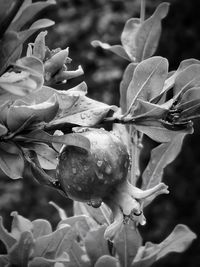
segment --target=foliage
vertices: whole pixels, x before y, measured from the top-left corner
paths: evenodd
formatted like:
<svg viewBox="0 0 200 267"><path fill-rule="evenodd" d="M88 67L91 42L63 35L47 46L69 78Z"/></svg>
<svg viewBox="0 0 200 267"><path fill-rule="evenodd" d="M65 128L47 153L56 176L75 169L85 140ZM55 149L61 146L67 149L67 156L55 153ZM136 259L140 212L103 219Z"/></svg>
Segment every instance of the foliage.
<svg viewBox="0 0 200 267"><path fill-rule="evenodd" d="M83 82L68 90L57 90L51 87L55 84L64 83L83 74L81 66L74 70L69 70L68 66L71 62L68 48L50 50L46 45L45 39L47 31L40 32L33 43L29 43L25 58L20 56L24 42L39 29L54 25L51 20L43 19L31 23L38 11L55 3L51 1L33 3L27 0L17 2L8 9L4 1L0 2L0 10L7 10L0 33L1 38L0 87L0 168L10 179L18 179L24 177L24 172L28 169L32 177L42 184L47 185L63 193L56 175L57 160L62 146L67 145L78 147L90 152L90 140L79 133L80 128L95 127L113 125L113 131L120 136L128 147L132 163L128 177L129 183L116 190L126 197L118 202L133 205L127 212L115 204L111 211L104 203L97 211L83 203L74 202L74 216L69 217L58 207L61 220L54 232L49 222L41 219L31 221L13 212L13 221L10 234L1 224L0 238L6 246L7 254L0 256L2 266L69 266L149 266L170 252L183 252L197 236L187 226L179 224L167 238L159 244L148 242L143 246L137 223L145 224L143 209L159 194L168 193L166 184L161 183L164 168L175 159L181 149L184 137L194 132L192 119L199 117L200 111L199 107L200 65L198 60L188 59L181 62L177 70L168 72L168 59L158 56L154 56L160 36L162 19L166 17L169 7L168 3L162 3L148 19L130 18L125 25L121 37L121 45L111 45L97 41L92 42L93 46L112 51L130 62L125 70L120 86L120 107L103 103L87 97L87 84ZM148 164L142 175L142 190L136 187L140 174L138 163L144 134L160 144L153 150ZM137 214L132 213L134 204L138 207Z"/></svg>

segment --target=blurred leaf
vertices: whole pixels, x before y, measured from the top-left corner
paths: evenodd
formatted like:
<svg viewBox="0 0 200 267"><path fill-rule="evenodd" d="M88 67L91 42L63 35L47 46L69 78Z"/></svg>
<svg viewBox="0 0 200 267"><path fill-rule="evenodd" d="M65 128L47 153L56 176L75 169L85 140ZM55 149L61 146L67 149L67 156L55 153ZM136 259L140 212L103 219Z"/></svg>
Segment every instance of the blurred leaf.
<svg viewBox="0 0 200 267"><path fill-rule="evenodd" d="M11 216L13 216L12 224L11 229L11 233L13 237L17 240L19 240L20 237L23 232L31 232L31 231L33 228L33 223L32 225L31 221L20 215L15 211L14 210L11 214Z"/></svg>
<svg viewBox="0 0 200 267"><path fill-rule="evenodd" d="M155 148L151 151L151 156L148 164L142 175L142 189L145 190L153 187L160 183L162 180L163 175L165 167L169 164L174 161L178 154L180 153L185 135L186 134L178 134L178 135L174 137L171 141L171 142L161 144ZM152 201L152 199L156 196L152 196L152 197L146 199L145 201L146 205Z"/></svg>
<svg viewBox="0 0 200 267"><path fill-rule="evenodd" d="M23 140L29 142L41 142L49 144L56 143L64 144L74 146L80 147L86 150L89 150L90 148L90 141L85 137L80 134L76 133L69 134L63 135L51 135L42 130L34 130L28 134L19 136L16 140Z"/></svg>
<svg viewBox="0 0 200 267"><path fill-rule="evenodd" d="M127 90L130 83L133 77L134 72L137 65L134 63L130 63L125 70L123 76L122 80L120 84L120 106L122 110L122 114L124 114L127 110Z"/></svg>
<svg viewBox="0 0 200 267"><path fill-rule="evenodd" d="M126 52L131 60L132 61L136 61L137 59L137 54L139 47L136 46L136 40L137 34L139 30L141 25L140 23L140 19L136 18L132 18L128 20L125 25L121 36L121 42Z"/></svg>
<svg viewBox="0 0 200 267"><path fill-rule="evenodd" d="M32 250L34 246L34 241L31 232L30 232L24 231L26 232L22 232L19 239L14 246L11 247L8 252L9 256L9 261L11 265L14 265L22 267L27 267L29 259L30 255L31 257Z"/></svg>
<svg viewBox="0 0 200 267"><path fill-rule="evenodd" d="M161 32L161 22L167 15L169 8L169 4L165 2L159 5L152 16L143 22L139 28L136 34L135 41L137 50L136 58L138 62L139 62L152 56L155 52L157 48Z"/></svg>
<svg viewBox="0 0 200 267"><path fill-rule="evenodd" d="M60 207L55 203L52 201L50 201L49 204L53 206L57 211L59 215L61 222L66 219L68 218L66 213L65 210Z"/></svg>
<svg viewBox="0 0 200 267"><path fill-rule="evenodd" d="M7 117L7 122L8 128L12 131L14 131L20 127L28 118L33 117L33 121L34 123L43 122L48 122L52 120L56 115L59 107L56 95L54 95L46 101L42 103L38 104L28 105L24 103L19 100L17 100L10 106Z"/></svg>
<svg viewBox="0 0 200 267"><path fill-rule="evenodd" d="M11 146L15 146L12 148L17 149L17 150L18 153L10 153L6 151L3 143L1 143L0 146L0 167L3 172L9 177L12 179L18 179L23 177L24 165L24 160L22 154L20 150L15 147L17 146L11 144Z"/></svg>
<svg viewBox="0 0 200 267"><path fill-rule="evenodd" d="M47 220L41 219L37 219L33 221L32 222L33 228L32 230L34 239L35 239L42 236L47 235L51 233L52 233L52 229L51 225Z"/></svg>
<svg viewBox="0 0 200 267"><path fill-rule="evenodd" d="M3 224L3 220L1 216L0 217L0 239L4 244L6 246L7 252L8 250L8 249L12 247L16 242L16 239L9 233L8 232L4 227Z"/></svg>
<svg viewBox="0 0 200 267"><path fill-rule="evenodd" d="M131 264L133 260L136 255L139 248L142 244L142 239L136 226L131 223L132 224L125 224L123 227L123 229L119 234L114 240L114 246L116 250L116 252L119 256L120 261L122 266L131 266Z"/></svg>
<svg viewBox="0 0 200 267"><path fill-rule="evenodd" d="M8 255L0 255L0 266L4 267L8 267L9 265L9 259Z"/></svg>
<svg viewBox="0 0 200 267"><path fill-rule="evenodd" d="M0 124L0 136L6 135L5 134L9 131L8 130L4 125Z"/></svg>
<svg viewBox="0 0 200 267"><path fill-rule="evenodd" d="M71 266L67 264L69 263L69 257L67 253L64 252L61 256L54 259L50 259L42 257L35 257L33 260L29 262L28 267L55 267L55 263L61 263L64 265L62 265L63 267L66 266Z"/></svg>
<svg viewBox="0 0 200 267"><path fill-rule="evenodd" d="M176 97L181 94L181 95L187 91L189 89L193 87L197 87L200 86L200 64L193 64L184 69L184 70L177 75L173 89L174 95Z"/></svg>
<svg viewBox="0 0 200 267"><path fill-rule="evenodd" d="M74 215L76 216L69 217L61 220L58 225L58 228L62 227L64 225L69 225L75 229L79 227L78 226L80 222L84 222L88 220L86 219L90 218L86 215Z"/></svg>
<svg viewBox="0 0 200 267"><path fill-rule="evenodd" d="M110 224L109 217L110 219L110 211L105 204L102 203L100 208L93 208L93 207L81 202L75 201L74 202L74 211L75 215L85 214L86 215L92 218L96 223L101 225L102 224ZM93 225L92 226L93 228Z"/></svg>
<svg viewBox="0 0 200 267"><path fill-rule="evenodd" d="M127 91L127 105L130 112L131 109L133 114L134 114L134 110L136 103L137 99L146 100L144 101L149 101L160 93L164 85L165 80L167 76L168 70L168 63L167 59L160 57L153 57L143 61L139 64L137 66L135 69L132 80L129 85Z"/></svg>
<svg viewBox="0 0 200 267"><path fill-rule="evenodd" d="M94 267L120 267L119 261L115 258L111 256L107 255L103 255L105 256L100 257L97 261Z"/></svg>
<svg viewBox="0 0 200 267"><path fill-rule="evenodd" d="M15 19L9 28L9 30L18 31L27 26L28 23L30 23L30 21L34 19L35 16L45 8L53 4L55 4L57 3L53 0L49 0L44 2L40 1L36 2L37 3L32 3L32 1L25 0L25 1L18 13Z"/></svg>
<svg viewBox="0 0 200 267"><path fill-rule="evenodd" d="M104 233L106 228L106 225L102 225L104 226L100 226L97 228L89 231L85 238L85 245L87 253L91 260L92 264L96 264L95 263L98 259L99 258L104 255L109 255L108 242L104 237Z"/></svg>
<svg viewBox="0 0 200 267"><path fill-rule="evenodd" d="M60 256L64 253L62 252L67 252L67 248L71 246L71 242L72 243L74 238L74 234L70 226L65 226L47 235L39 236L41 237L36 238L34 246L34 250L33 257L43 257L51 259L55 259L55 258Z"/></svg>
<svg viewBox="0 0 200 267"><path fill-rule="evenodd" d="M176 226L172 232L164 241L159 244L154 244L150 242L147 242L144 247L141 247L133 262L132 266L135 267L146 267L150 266L156 261L163 257L169 253L174 252L180 252L178 253L185 251L192 242L195 238L196 240L196 236L187 226L180 224Z"/></svg>
<svg viewBox="0 0 200 267"><path fill-rule="evenodd" d="M102 43L101 41L95 40L91 42L92 46L95 47L101 47L103 49L108 50L121 57L129 61L130 61L129 55L126 52L124 48L120 45L112 45L112 46L106 43Z"/></svg>

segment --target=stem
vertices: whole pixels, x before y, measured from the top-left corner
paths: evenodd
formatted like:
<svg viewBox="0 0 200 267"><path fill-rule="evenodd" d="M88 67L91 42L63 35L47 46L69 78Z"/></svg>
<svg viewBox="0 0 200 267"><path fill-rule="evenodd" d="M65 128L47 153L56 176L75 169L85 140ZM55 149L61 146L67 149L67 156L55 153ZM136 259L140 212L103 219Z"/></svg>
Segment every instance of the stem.
<svg viewBox="0 0 200 267"><path fill-rule="evenodd" d="M146 0L141 0L140 13L140 23L142 24L144 22L145 18L145 12Z"/></svg>

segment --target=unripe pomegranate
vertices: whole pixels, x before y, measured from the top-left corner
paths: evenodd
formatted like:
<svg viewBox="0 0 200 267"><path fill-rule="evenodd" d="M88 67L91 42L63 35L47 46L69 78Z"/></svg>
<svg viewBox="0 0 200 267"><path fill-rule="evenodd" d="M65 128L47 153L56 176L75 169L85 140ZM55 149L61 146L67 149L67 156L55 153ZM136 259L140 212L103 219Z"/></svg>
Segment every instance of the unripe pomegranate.
<svg viewBox="0 0 200 267"><path fill-rule="evenodd" d="M123 224L131 220L144 225L146 221L142 209L142 203L144 199L154 194L157 195L164 193L168 193L167 187L164 183L160 183L152 188L146 190L142 190L129 183L127 177L129 165L129 156L127 149L122 140L111 132L106 131L102 129L87 129L86 131L78 132L79 136L81 134L89 139L91 146L89 151L82 148L68 145L64 146L59 155L59 162L57 168L57 179L61 188L71 199L83 202L86 202L94 207L99 207L103 201L111 210L113 215L113 221L107 228L104 235L107 239L113 240L120 231Z"/></svg>
<svg viewBox="0 0 200 267"><path fill-rule="evenodd" d="M57 177L63 190L66 192L69 197L75 200L87 202L96 207L100 205L103 199L108 198L112 193L116 187L118 185L125 181L127 176L129 164L129 155L125 146L119 138L111 132L106 131L103 129L89 129L79 134L81 134L88 138L91 144L90 151L87 151L79 147L72 146L68 145L63 148L59 156L59 162L57 168Z"/></svg>

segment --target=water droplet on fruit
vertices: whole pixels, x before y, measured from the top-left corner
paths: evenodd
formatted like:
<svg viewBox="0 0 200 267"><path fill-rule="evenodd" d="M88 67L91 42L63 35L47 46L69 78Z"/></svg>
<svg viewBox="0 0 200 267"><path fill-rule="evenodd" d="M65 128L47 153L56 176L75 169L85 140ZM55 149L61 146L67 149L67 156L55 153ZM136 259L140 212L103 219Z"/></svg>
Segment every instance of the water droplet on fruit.
<svg viewBox="0 0 200 267"><path fill-rule="evenodd" d="M74 174L78 173L77 172L76 168L72 168L72 173Z"/></svg>
<svg viewBox="0 0 200 267"><path fill-rule="evenodd" d="M107 165L105 171L107 174L111 174L112 170L112 167L109 165Z"/></svg>
<svg viewBox="0 0 200 267"><path fill-rule="evenodd" d="M79 116L81 116L81 119L85 119L87 117L86 114L83 113Z"/></svg>
<svg viewBox="0 0 200 267"><path fill-rule="evenodd" d="M97 162L97 166L100 167L102 166L103 162L103 161L98 160Z"/></svg>

